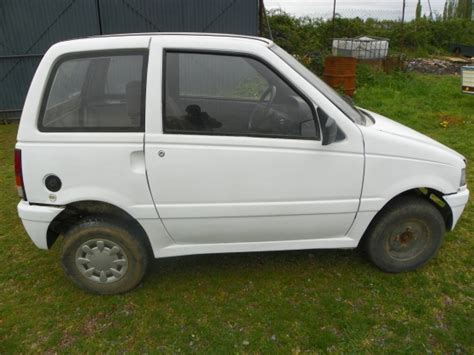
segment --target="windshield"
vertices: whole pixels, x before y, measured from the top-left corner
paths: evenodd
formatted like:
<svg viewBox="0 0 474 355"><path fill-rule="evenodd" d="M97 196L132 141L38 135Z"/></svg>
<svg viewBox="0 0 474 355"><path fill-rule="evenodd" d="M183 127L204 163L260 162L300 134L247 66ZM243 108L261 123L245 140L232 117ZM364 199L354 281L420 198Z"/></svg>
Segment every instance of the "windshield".
<svg viewBox="0 0 474 355"><path fill-rule="evenodd" d="M350 101L344 98L322 80L314 74L291 55L275 44L269 48L275 53L319 91L352 120L358 124L365 125L365 117Z"/></svg>

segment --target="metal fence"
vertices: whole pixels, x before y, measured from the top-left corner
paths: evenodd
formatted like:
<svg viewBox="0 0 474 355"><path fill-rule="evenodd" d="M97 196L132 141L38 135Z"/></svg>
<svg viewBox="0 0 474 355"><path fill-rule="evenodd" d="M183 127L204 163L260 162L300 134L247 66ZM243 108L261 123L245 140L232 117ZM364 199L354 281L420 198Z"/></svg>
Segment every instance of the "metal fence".
<svg viewBox="0 0 474 355"><path fill-rule="evenodd" d="M386 20L397 21L403 18L408 21L413 20L416 16L416 8L419 0L383 0L379 1L369 0L320 0L316 1L300 0L289 0L285 1L275 0L265 0L265 5L268 10L280 9L297 17L304 16L315 18L332 19L334 11L339 18L357 18L366 19L371 18L381 20ZM421 16L433 17L442 16L444 1L421 0Z"/></svg>
<svg viewBox="0 0 474 355"><path fill-rule="evenodd" d="M1 0L0 8L0 116L18 115L21 110L30 82L38 64L46 50L53 44L63 40L101 34L136 32L212 32L257 35L259 23L259 0L43 0L39 1L21 0Z"/></svg>

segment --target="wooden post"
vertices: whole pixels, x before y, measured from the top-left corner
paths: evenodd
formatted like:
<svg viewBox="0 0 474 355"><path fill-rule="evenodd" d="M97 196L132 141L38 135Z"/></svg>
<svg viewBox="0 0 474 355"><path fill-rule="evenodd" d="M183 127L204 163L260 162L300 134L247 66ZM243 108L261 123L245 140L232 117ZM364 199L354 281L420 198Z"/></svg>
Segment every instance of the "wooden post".
<svg viewBox="0 0 474 355"><path fill-rule="evenodd" d="M406 0L403 0L402 12L401 25L401 40L400 47L401 51L403 51L404 45L404 24L405 16Z"/></svg>
<svg viewBox="0 0 474 355"><path fill-rule="evenodd" d="M430 13L430 20L434 19L433 18L433 14L430 0L428 0L428 2Z"/></svg>

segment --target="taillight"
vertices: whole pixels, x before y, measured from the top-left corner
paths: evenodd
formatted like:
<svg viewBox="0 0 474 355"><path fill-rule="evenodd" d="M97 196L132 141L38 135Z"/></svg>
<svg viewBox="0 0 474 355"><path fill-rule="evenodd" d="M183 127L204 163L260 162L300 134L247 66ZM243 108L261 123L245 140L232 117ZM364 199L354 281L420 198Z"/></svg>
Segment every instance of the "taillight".
<svg viewBox="0 0 474 355"><path fill-rule="evenodd" d="M19 149L15 149L14 160L15 174L15 178L16 186L18 194L22 199L26 200L26 195L23 182L22 167L21 150Z"/></svg>

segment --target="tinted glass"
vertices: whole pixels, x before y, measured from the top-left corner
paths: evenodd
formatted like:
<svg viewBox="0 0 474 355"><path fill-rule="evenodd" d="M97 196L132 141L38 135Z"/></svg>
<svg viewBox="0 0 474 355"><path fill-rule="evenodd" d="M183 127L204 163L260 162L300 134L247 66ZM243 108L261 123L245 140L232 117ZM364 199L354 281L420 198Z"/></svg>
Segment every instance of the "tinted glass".
<svg viewBox="0 0 474 355"><path fill-rule="evenodd" d="M203 96L207 97L249 100L258 100L268 86L268 82L250 65L247 63L245 58L233 56L226 57L225 62L221 56L209 55L179 55L171 52L168 57L174 57L179 58L179 94L182 96Z"/></svg>
<svg viewBox="0 0 474 355"><path fill-rule="evenodd" d="M252 58L229 55L167 52L165 64L165 103L164 122L165 132L172 133L230 135L319 139L319 130L315 125L311 108L305 100L283 80L262 62Z"/></svg>
<svg viewBox="0 0 474 355"><path fill-rule="evenodd" d="M40 128L45 131L137 131L142 130L143 124L142 92L143 62L143 55L114 55L112 56L95 56L64 60L56 67L46 101L43 117L40 123Z"/></svg>

